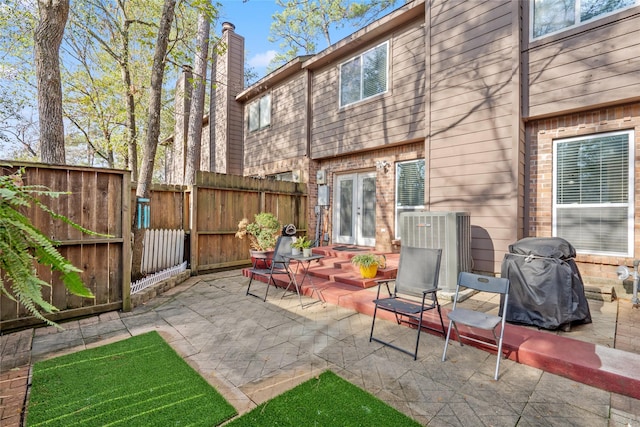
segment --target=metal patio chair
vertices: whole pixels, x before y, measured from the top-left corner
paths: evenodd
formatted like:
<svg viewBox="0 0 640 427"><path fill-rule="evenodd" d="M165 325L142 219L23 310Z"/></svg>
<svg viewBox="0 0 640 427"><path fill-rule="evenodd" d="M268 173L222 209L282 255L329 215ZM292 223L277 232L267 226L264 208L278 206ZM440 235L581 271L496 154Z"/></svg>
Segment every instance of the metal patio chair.
<svg viewBox="0 0 640 427"><path fill-rule="evenodd" d="M397 275L395 279L378 280L378 287L370 335L370 342L375 341L411 355L416 361L421 331L424 328L440 332L444 335L445 329L437 296L437 287L442 253L442 249L416 248L402 245L400 255ZM373 336L377 311L381 310L394 313L397 323L407 323L417 328L416 346L414 352L405 349ZM433 309L437 310L442 329L440 331L424 324L424 313ZM383 285L387 288L388 297L380 296ZM389 284L390 282L395 282L392 293Z"/></svg>
<svg viewBox="0 0 640 427"><path fill-rule="evenodd" d="M256 260L249 272L250 278L246 292L246 295L250 295L262 299L266 301L269 288L272 282L276 286L274 276L281 275L286 275L288 279L288 286L293 282L293 277L289 267L289 260L283 256L291 253L291 247L293 240L292 236L282 235L277 238L273 257L270 261L270 265L263 266L264 260ZM256 275L268 277L266 284L266 289L264 297L251 292L251 287L253 280Z"/></svg>
<svg viewBox="0 0 640 427"><path fill-rule="evenodd" d="M494 379L498 380L499 367L502 354L502 348L506 317L504 314L507 313L509 288L510 284L508 279L480 275L471 273L461 272L459 275L452 310L448 314L449 322L442 359L443 363L445 360L452 327L455 329L458 340L462 346L462 338L497 349L497 359ZM457 307L459 293L461 287L478 291L501 294L503 299L500 315L494 315L478 311ZM495 344L489 341L476 336L465 335L460 333L457 325L463 325L492 332ZM497 325L501 325L499 335L496 334Z"/></svg>

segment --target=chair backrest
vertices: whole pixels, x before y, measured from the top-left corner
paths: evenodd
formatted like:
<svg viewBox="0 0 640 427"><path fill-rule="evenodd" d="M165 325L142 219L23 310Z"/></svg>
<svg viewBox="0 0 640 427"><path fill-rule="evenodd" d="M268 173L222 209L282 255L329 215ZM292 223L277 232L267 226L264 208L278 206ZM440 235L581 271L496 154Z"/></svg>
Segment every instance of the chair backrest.
<svg viewBox="0 0 640 427"><path fill-rule="evenodd" d="M458 285L461 286L472 289L485 292L497 293L501 294L508 295L510 283L508 279L481 275L465 272L460 272L458 279Z"/></svg>
<svg viewBox="0 0 640 427"><path fill-rule="evenodd" d="M418 248L406 246L401 246L400 256L395 286L395 294L406 294L421 297L424 290L436 288L438 284L442 252L442 249Z"/></svg>
<svg viewBox="0 0 640 427"><path fill-rule="evenodd" d="M292 246L293 240L292 236L284 235L280 235L282 236L278 236L275 247L273 258L273 262L283 263L284 262L288 262L286 258L282 255L287 255L291 254L292 250Z"/></svg>

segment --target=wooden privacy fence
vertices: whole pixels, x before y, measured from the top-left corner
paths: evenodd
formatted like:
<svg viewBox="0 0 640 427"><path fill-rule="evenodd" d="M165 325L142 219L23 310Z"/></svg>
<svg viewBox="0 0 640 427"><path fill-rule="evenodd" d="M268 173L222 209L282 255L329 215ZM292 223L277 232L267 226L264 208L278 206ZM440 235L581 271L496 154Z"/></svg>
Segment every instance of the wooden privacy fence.
<svg viewBox="0 0 640 427"><path fill-rule="evenodd" d="M131 228L136 198L128 171L65 166L4 162L11 164L0 169L4 175L13 173L21 166L25 167L24 183L30 185L43 185L56 192L70 192L56 199L43 198L43 202L55 211L86 228L110 237L86 235L60 221L54 220L36 208L29 209L26 213L36 227L59 244L58 251L74 265L82 270L81 277L96 298L85 298L69 295L59 277L44 266L36 266L38 275L52 287L43 289L45 299L61 311L48 316L55 322L120 309L129 310L131 305ZM170 237L154 231L147 235L154 236L152 253L144 262L150 263L147 271L164 268L179 259L188 261L192 274L213 270L246 265L250 263L248 239L239 240L235 236L238 222L245 217L252 220L255 214L265 211L274 213L283 224L293 223L301 233L307 232L307 188L305 184L199 172L194 186L153 185L150 198L150 228L184 230L186 238L178 232L178 236ZM0 332L43 324L6 295L0 295ZM176 245L180 242L189 242L181 254ZM186 266L178 261L175 265L183 270ZM172 265L163 274L173 274Z"/></svg>
<svg viewBox="0 0 640 427"><path fill-rule="evenodd" d="M36 266L38 276L52 286L43 288L43 298L61 310L47 317L56 321L120 309L129 309L130 303L129 289L131 272L130 267L130 174L125 171L63 166L56 166L5 162L0 171L4 175L12 174L21 166L25 167L23 178L25 185L41 185L58 192L70 192L57 198L41 197L41 201L53 210L86 228L110 237L87 235L61 221L53 219L36 207L25 209L25 213L36 227L53 240L59 242L58 251L74 265L82 270L81 277L86 286L91 290L96 298L84 298L69 294L58 275L51 272L50 268L40 265ZM0 295L0 330L4 330L41 324L22 307L5 295Z"/></svg>
<svg viewBox="0 0 640 427"><path fill-rule="evenodd" d="M190 264L192 272L197 273L203 271L241 266L250 263L248 239L239 240L235 236L238 223L243 217L253 220L255 214L265 211L275 214L282 224L293 223L302 234L307 230L307 184L253 178L204 172L198 172L195 185L188 190L190 237Z"/></svg>
<svg viewBox="0 0 640 427"><path fill-rule="evenodd" d="M293 223L302 234L307 230L307 184L262 179L206 172L198 172L194 186L158 185L152 186L150 198L150 228L183 229L187 232L189 245L185 250L191 271L194 275L200 272L246 265L250 262L248 241L235 238L238 222L245 217L252 220L255 214L264 211L273 212L283 224ZM135 188L132 187L131 204L135 205Z"/></svg>

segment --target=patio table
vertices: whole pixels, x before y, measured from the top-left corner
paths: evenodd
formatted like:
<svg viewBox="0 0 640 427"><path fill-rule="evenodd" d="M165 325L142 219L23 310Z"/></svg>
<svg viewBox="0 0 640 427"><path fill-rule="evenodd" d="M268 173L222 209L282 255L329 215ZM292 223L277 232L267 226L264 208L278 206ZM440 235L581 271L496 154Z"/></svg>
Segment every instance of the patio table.
<svg viewBox="0 0 640 427"><path fill-rule="evenodd" d="M293 273L292 275L293 279L288 284L281 298L285 296L291 285L293 284L295 288L295 292L297 293L300 303L302 309L319 301L323 303L327 303L320 290L315 285L311 277L308 273L312 260L317 262L325 256L323 255L313 255L306 257L303 255L283 255L283 257L289 261L287 268ZM304 304L301 297L301 287L307 278L312 289L311 298L315 292L318 296L319 300ZM302 279L298 284L297 275L301 267L303 274ZM296 264L295 271L290 270L292 261Z"/></svg>

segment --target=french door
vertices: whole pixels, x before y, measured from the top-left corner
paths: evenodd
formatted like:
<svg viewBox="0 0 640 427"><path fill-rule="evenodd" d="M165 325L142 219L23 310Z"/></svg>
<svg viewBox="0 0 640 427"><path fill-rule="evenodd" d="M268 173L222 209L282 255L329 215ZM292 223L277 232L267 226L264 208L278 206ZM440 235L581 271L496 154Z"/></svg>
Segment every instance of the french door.
<svg viewBox="0 0 640 427"><path fill-rule="evenodd" d="M334 190L333 240L337 243L367 246L375 246L375 238L376 226L375 222L376 212L376 172L371 172L337 175Z"/></svg>

